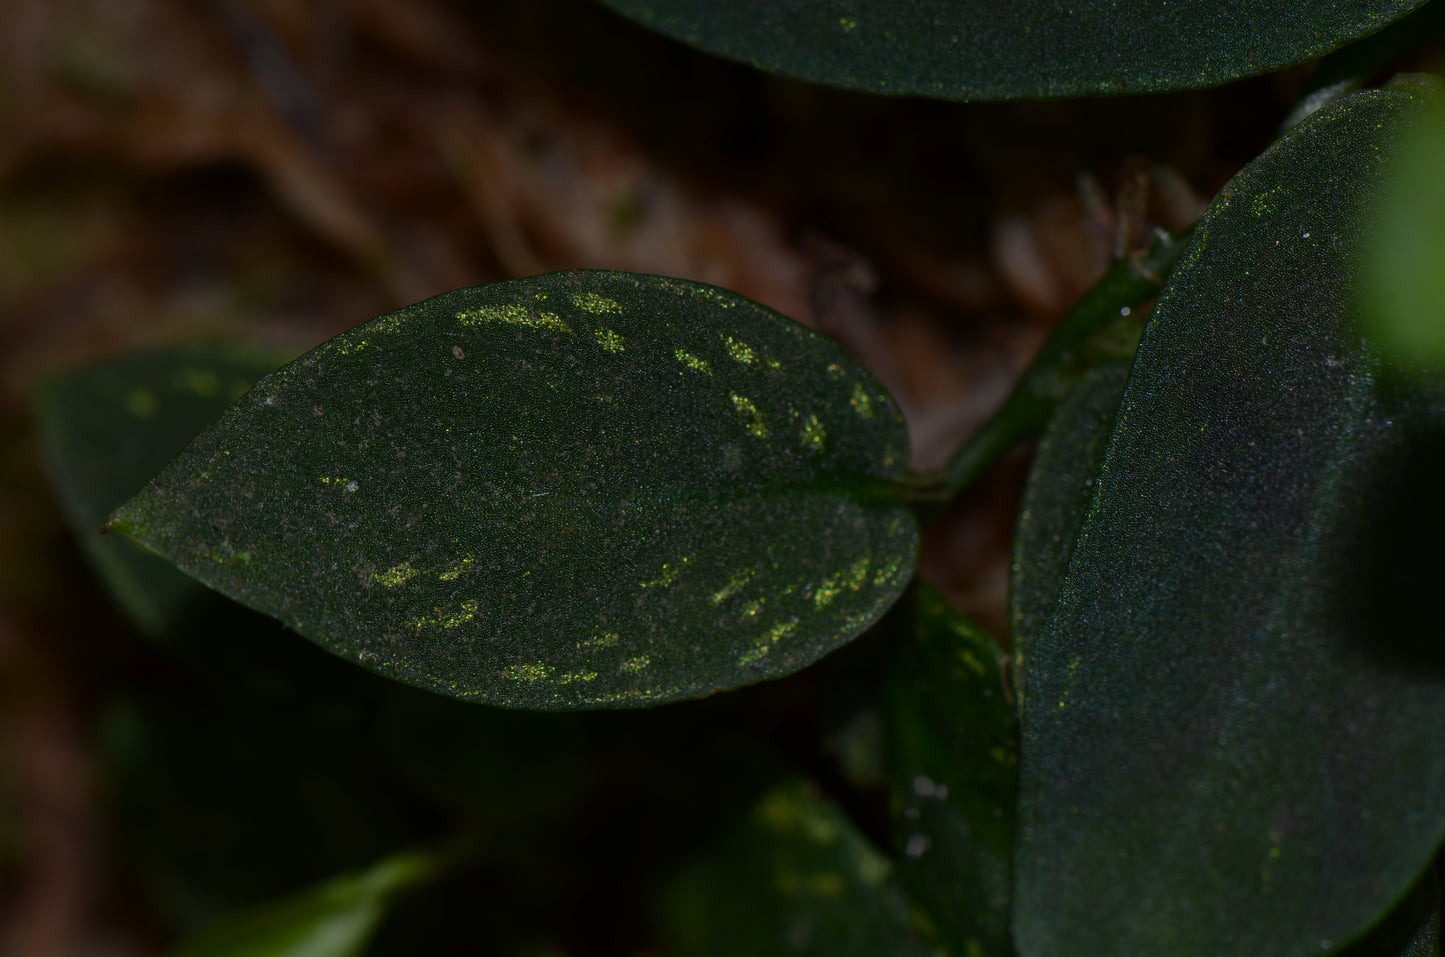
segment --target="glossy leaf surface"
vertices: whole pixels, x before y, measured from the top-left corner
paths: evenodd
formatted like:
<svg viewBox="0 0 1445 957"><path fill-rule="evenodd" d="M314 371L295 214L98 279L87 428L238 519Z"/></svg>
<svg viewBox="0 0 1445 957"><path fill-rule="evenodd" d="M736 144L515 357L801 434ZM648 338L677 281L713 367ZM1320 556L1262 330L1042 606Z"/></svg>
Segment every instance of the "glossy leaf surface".
<svg viewBox="0 0 1445 957"><path fill-rule="evenodd" d="M359 874L337 877L318 887L226 920L170 951L170 957L360 957L398 892L428 881L438 870L436 862L426 855L410 853L391 856Z"/></svg>
<svg viewBox="0 0 1445 957"><path fill-rule="evenodd" d="M206 583L375 671L442 693L535 708L639 706L705 694L793 672L857 635L889 607L912 573L918 530L901 496L910 451L896 405L871 376L830 341L754 303L715 288L657 277L577 272L452 292L386 316L341 335L263 381L116 515L116 524Z"/></svg>
<svg viewBox="0 0 1445 957"><path fill-rule="evenodd" d="M1017 783L1017 723L1002 680L1002 652L988 635L956 612L934 588L919 585L913 598L912 640L905 644L886 681L882 705L889 781L893 795L896 851L900 883L926 915L938 939L950 953L962 955L1012 955L1008 923L1013 830Z"/></svg>
<svg viewBox="0 0 1445 957"><path fill-rule="evenodd" d="M1435 605L1445 513L1438 492L1445 403L1392 379L1361 346L1352 299L1368 206L1377 195L1397 136L1419 105L1407 92L1372 92L1350 97L1308 118L1236 177L1218 197L1160 301L1140 347L1054 612L1027 656L1015 889L1015 937L1022 954L1309 954L1340 947L1362 934L1411 889L1445 832L1445 759L1437 735L1445 720L1445 677Z"/></svg>
<svg viewBox="0 0 1445 957"><path fill-rule="evenodd" d="M1027 672L1025 664L1029 646L1051 616L1083 518L1093 494L1095 480L1128 376L1129 363L1112 363L1092 370L1069 392L1049 422L1032 464L1015 532L1011 570L1009 604L1015 687L1021 698L1026 694L1021 679Z"/></svg>
<svg viewBox="0 0 1445 957"><path fill-rule="evenodd" d="M606 5L662 33L720 55L794 78L876 93L967 100L1079 96L1202 88L1304 62L1380 29L1420 5L1422 0L1217 0L1185 3L1119 3L1114 0L1077 0L1067 5L1045 0L797 0L601 0Z"/></svg>
<svg viewBox="0 0 1445 957"><path fill-rule="evenodd" d="M671 952L680 957L809 957L924 957L933 953L911 927L908 905L891 877L892 866L851 823L839 808L820 798L807 782L797 780L780 785L758 802L749 817L667 885L661 899L661 918Z"/></svg>
<svg viewBox="0 0 1445 957"><path fill-rule="evenodd" d="M76 537L111 594L142 630L152 635L163 635L207 593L199 584L133 541L118 536L102 537L98 532L111 512L139 489L261 377L295 355L223 345L200 345L171 348L126 356L63 374L43 388L36 405L39 431L53 486Z"/></svg>

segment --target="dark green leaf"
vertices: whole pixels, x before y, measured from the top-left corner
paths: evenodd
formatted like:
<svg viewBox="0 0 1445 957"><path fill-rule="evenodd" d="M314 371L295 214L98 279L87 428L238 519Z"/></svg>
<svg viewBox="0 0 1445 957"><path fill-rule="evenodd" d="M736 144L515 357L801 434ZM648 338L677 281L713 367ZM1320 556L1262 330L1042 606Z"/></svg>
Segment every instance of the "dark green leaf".
<svg viewBox="0 0 1445 957"><path fill-rule="evenodd" d="M891 866L835 806L821 799L806 781L794 781L778 786L758 803L747 820L730 830L716 846L667 885L661 898L662 926L676 957L770 957L774 955L845 957L924 957L933 953L911 931L908 905L890 877Z"/></svg>
<svg viewBox="0 0 1445 957"><path fill-rule="evenodd" d="M1027 693L1021 680L1027 672L1024 662L1028 649L1052 613L1086 509L1092 499L1095 479L1129 372L1129 363L1112 363L1093 370L1074 387L1055 412L1040 443L1029 476L1014 538L1009 601L1015 689L1021 699Z"/></svg>
<svg viewBox="0 0 1445 957"><path fill-rule="evenodd" d="M534 708L639 706L705 694L796 671L860 633L894 601L914 568L918 529L901 496L909 455L904 423L889 395L834 344L765 308L716 288L656 277L580 271L448 293L353 329L266 379L116 515L115 523L208 584L373 670L442 693Z"/></svg>
<svg viewBox="0 0 1445 957"><path fill-rule="evenodd" d="M1398 136L1419 105L1407 92L1372 92L1349 97L1304 121L1230 182L1208 213L1145 332L1052 618L1028 654L1015 885L1015 940L1029 957L1062 954L1315 954L1343 946L1367 929L1411 888L1445 833L1445 679L1436 594L1445 514L1438 492L1445 402L1393 382L1361 346L1351 301L1365 222Z"/></svg>
<svg viewBox="0 0 1445 957"><path fill-rule="evenodd" d="M1007 699L1001 673L1002 653L990 637L952 609L935 589L920 585L915 592L912 640L905 645L885 684L883 707L888 775L893 791L900 882L926 914L939 940L960 957L1012 954L1008 922L1017 761L1017 728L1013 708Z"/></svg>
<svg viewBox="0 0 1445 957"><path fill-rule="evenodd" d="M220 345L172 348L123 357L64 374L44 387L36 404L39 432L51 479L64 513L90 561L119 604L148 635L167 634L185 610L203 598L207 590L131 540L118 537L103 538L98 532L110 513L134 493L255 382L295 354Z"/></svg>
<svg viewBox="0 0 1445 957"><path fill-rule="evenodd" d="M714 53L795 78L877 93L969 100L1078 96L1201 88L1303 62L1378 30L1422 4L1423 0L1212 0L1206 3L1119 3L1114 0L1076 0L1068 5L1046 0L807 0L601 0L604 4L658 31Z"/></svg>
<svg viewBox="0 0 1445 957"><path fill-rule="evenodd" d="M429 854L407 853L387 858L361 873L337 877L320 886L223 921L170 952L170 957L360 957L397 893L431 880L439 870L438 862Z"/></svg>

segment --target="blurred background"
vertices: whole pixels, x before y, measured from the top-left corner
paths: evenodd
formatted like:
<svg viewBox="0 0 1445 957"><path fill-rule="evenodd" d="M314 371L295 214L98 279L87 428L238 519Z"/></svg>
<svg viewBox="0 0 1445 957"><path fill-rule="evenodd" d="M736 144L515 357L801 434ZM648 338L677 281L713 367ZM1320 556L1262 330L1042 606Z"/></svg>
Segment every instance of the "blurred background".
<svg viewBox="0 0 1445 957"><path fill-rule="evenodd" d="M63 517L40 454L34 396L55 374L139 348L233 340L299 351L395 307L453 288L573 267L672 275L727 286L838 339L886 384L907 413L918 467L938 465L992 412L1056 320L1115 256L1146 246L1152 228L1184 229L1223 182L1268 143L1311 67L1194 94L1034 104L959 105L868 97L777 80L670 43L581 0L7 0L0 4L0 947L27 957L153 954L219 916L460 826L490 849L471 872L407 907L383 928L374 953L661 954L645 912L649 877L785 763L826 775L816 675L657 713L577 717L506 714L394 688L238 611L193 623L190 645L144 637L106 596ZM962 610L1002 637L1009 543L1029 450L1008 457L929 533L921 571Z"/></svg>

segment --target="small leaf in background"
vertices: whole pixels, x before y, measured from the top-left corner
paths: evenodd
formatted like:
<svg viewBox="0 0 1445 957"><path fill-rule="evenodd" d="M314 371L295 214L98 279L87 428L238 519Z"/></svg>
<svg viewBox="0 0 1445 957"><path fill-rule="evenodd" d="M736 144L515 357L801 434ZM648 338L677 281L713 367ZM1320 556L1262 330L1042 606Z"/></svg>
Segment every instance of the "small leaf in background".
<svg viewBox="0 0 1445 957"><path fill-rule="evenodd" d="M821 798L807 781L796 780L778 786L761 799L747 818L666 885L660 898L660 921L670 952L679 957L754 957L824 955L831 957L924 957L933 953L913 928L909 906L891 877L892 866L856 829L839 808Z"/></svg>
<svg viewBox="0 0 1445 957"><path fill-rule="evenodd" d="M956 612L935 589L920 584L913 599L912 640L905 644L884 685L882 709L886 739L885 754L895 813L895 839L900 883L928 918L928 922L948 952L965 957L1013 954L1009 925L1010 876L1017 781L1017 722L1002 679L1002 652L988 635Z"/></svg>
<svg viewBox="0 0 1445 957"><path fill-rule="evenodd" d="M1021 700L1027 692L1022 683L1029 646L1051 616L1079 530L1094 490L1094 482L1129 372L1129 363L1112 363L1093 370L1074 387L1055 412L1037 450L1025 490L1014 537L1009 594L1009 607L1015 692Z"/></svg>
<svg viewBox="0 0 1445 957"><path fill-rule="evenodd" d="M901 415L881 386L835 344L761 306L719 289L673 279L575 271L448 293L358 327L267 378L116 514L115 523L204 582L374 671L444 694L531 708L635 707L706 694L793 672L855 637L891 606L913 572L919 532L902 496L910 449Z"/></svg>
<svg viewBox="0 0 1445 957"><path fill-rule="evenodd" d="M1445 370L1445 174L1445 105L1438 96L1427 108L1420 109L1395 161L1389 186L1379 207L1376 229L1369 248L1363 305L1367 333L1381 352L1400 363L1438 375Z"/></svg>
<svg viewBox="0 0 1445 957"><path fill-rule="evenodd" d="M1339 950L1366 932L1410 890L1445 835L1445 679L1437 601L1445 520L1438 492L1445 404L1427 388L1396 383L1361 344L1352 305L1370 203L1379 193L1394 146L1420 105L1408 92L1369 92L1348 97L1303 121L1224 187L1171 280L1141 343L1055 608L1028 651L1014 892L1015 942L1026 957L1136 953L1191 955L1309 954Z"/></svg>
<svg viewBox="0 0 1445 957"><path fill-rule="evenodd" d="M1203 88L1301 63L1379 30L1422 4L1424 0L1390 0L1344 4L1329 0L1214 0L1208 3L1119 4L1113 0L1076 0L1066 5L1047 0L797 0L783 5L769 0L601 0L607 6L658 31L708 51L789 77L875 93L966 100L1085 96Z"/></svg>
<svg viewBox="0 0 1445 957"><path fill-rule="evenodd" d="M170 348L126 356L66 373L49 383L39 395L36 408L42 445L56 496L84 552L115 599L145 633L163 637L208 591L133 541L118 536L102 537L98 532L110 513L140 488L261 377L295 354L225 345L196 345Z"/></svg>
<svg viewBox="0 0 1445 957"><path fill-rule="evenodd" d="M212 927L169 952L169 957L360 957L397 894L432 880L441 868L432 855L405 852L383 860L361 873L336 877L322 885L236 915Z"/></svg>

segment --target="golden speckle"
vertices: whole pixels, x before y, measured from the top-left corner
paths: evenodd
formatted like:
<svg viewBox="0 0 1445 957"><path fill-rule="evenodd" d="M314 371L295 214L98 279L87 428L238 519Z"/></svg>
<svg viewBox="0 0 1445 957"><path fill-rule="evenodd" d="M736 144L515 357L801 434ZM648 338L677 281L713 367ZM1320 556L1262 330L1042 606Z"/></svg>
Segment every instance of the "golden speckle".
<svg viewBox="0 0 1445 957"><path fill-rule="evenodd" d="M453 564L448 570L441 572L438 576L438 581L455 581L469 570L474 560L472 556L468 555Z"/></svg>
<svg viewBox="0 0 1445 957"><path fill-rule="evenodd" d="M131 415L137 418L147 418L156 412L159 404L155 395L147 389L140 388L130 391L126 399L126 408Z"/></svg>
<svg viewBox="0 0 1445 957"><path fill-rule="evenodd" d="M600 648L612 647L620 641L620 635L615 632L606 632L578 644L578 649L591 647Z"/></svg>
<svg viewBox="0 0 1445 957"><path fill-rule="evenodd" d="M750 618L755 617L762 609L765 603L761 598L750 602L742 608L741 617L746 618Z"/></svg>
<svg viewBox="0 0 1445 957"><path fill-rule="evenodd" d="M828 377L836 381L842 378L845 374L843 369L840 365L833 363L828 366L826 370Z"/></svg>
<svg viewBox="0 0 1445 957"><path fill-rule="evenodd" d="M651 581L640 583L640 588L666 588L671 586L677 579L686 564L691 561L691 556L686 556L678 564L664 563L659 577Z"/></svg>
<svg viewBox="0 0 1445 957"><path fill-rule="evenodd" d="M533 664L526 664L509 666L504 673L507 678L514 681L533 682L547 679L555 671L555 667L541 662Z"/></svg>
<svg viewBox="0 0 1445 957"><path fill-rule="evenodd" d="M433 616L425 616L417 620L413 624L419 631L426 626L433 625L439 626L444 629L452 629L473 619L479 609L479 603L475 600L467 600L452 610L442 607L435 608Z"/></svg>
<svg viewBox="0 0 1445 957"><path fill-rule="evenodd" d="M810 415L804 424L800 436L804 445L820 453L824 451L827 436L826 429L816 415Z"/></svg>
<svg viewBox="0 0 1445 957"><path fill-rule="evenodd" d="M733 575L724 586L711 596L711 601L714 605L718 605L741 591L755 575L755 570L747 569Z"/></svg>
<svg viewBox="0 0 1445 957"><path fill-rule="evenodd" d="M792 619L788 621L776 624L765 633L763 638L771 643L775 643L796 630L798 623L797 619Z"/></svg>
<svg viewBox="0 0 1445 957"><path fill-rule="evenodd" d="M578 295L574 294L572 300L575 306L584 311L595 314L618 314L622 313L622 307L617 301L596 293L586 293Z"/></svg>
<svg viewBox="0 0 1445 957"><path fill-rule="evenodd" d="M373 581L389 588L399 587L415 577L419 573L408 562L404 562L382 573L372 575Z"/></svg>
<svg viewBox="0 0 1445 957"><path fill-rule="evenodd" d="M641 673L650 663L650 657L647 655L643 655L628 659L622 662L618 669L620 673L631 674L635 675Z"/></svg>
<svg viewBox="0 0 1445 957"><path fill-rule="evenodd" d="M732 359L743 364L750 364L755 361L756 355L750 346L731 336L723 336L722 338Z"/></svg>
<svg viewBox="0 0 1445 957"><path fill-rule="evenodd" d="M571 328L556 314L548 312L539 312L534 315L528 307L518 304L494 305L456 312L456 318L462 325L479 325L492 322L536 328L543 328L565 333L572 332Z"/></svg>
<svg viewBox="0 0 1445 957"><path fill-rule="evenodd" d="M598 676L598 672L567 672L557 677L556 682L563 685L574 683L586 683L592 681Z"/></svg>
<svg viewBox="0 0 1445 957"><path fill-rule="evenodd" d="M839 19L839 24L845 32L853 32L859 24L855 18L843 17Z"/></svg>
<svg viewBox="0 0 1445 957"><path fill-rule="evenodd" d="M749 434L759 439L766 438L769 433L760 411L750 399L734 393L730 396L734 406L748 418L746 428Z"/></svg>
<svg viewBox="0 0 1445 957"><path fill-rule="evenodd" d="M771 645L756 645L754 648L739 657L738 662L738 667L746 667L755 663L765 657L770 653Z"/></svg>
<svg viewBox="0 0 1445 957"><path fill-rule="evenodd" d="M864 419L872 419L874 414L872 400L861 384L856 384L849 402L857 414Z"/></svg>
<svg viewBox="0 0 1445 957"><path fill-rule="evenodd" d="M677 349L674 354L677 360L690 369L710 376L713 374L710 365L707 361L697 357L681 349Z"/></svg>
<svg viewBox="0 0 1445 957"><path fill-rule="evenodd" d="M612 353L620 353L624 351L624 341L621 335L610 329L599 329L595 333L597 343L605 350Z"/></svg>
<svg viewBox="0 0 1445 957"><path fill-rule="evenodd" d="M871 560L865 556L857 560L850 568L846 575L845 584L849 589L858 590L866 584L868 568Z"/></svg>

